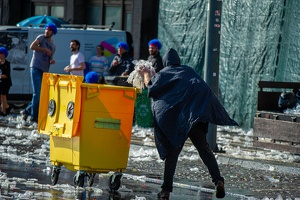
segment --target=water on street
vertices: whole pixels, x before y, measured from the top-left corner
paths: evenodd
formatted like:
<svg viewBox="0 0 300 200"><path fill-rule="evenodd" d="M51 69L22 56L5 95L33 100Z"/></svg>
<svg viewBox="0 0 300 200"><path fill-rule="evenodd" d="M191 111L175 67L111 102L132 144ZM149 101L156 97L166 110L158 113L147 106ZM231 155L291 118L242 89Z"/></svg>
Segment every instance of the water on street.
<svg viewBox="0 0 300 200"><path fill-rule="evenodd" d="M113 172L104 174L96 174L94 182L92 186L88 188L86 180L83 187L77 187L74 183L74 176L77 172L68 170L62 167L57 184L53 186L51 180L52 166L49 159L50 150L49 147L49 137L38 133L36 127L28 127L22 121L19 116L10 117L1 119L2 126L0 128L0 183L1 191L0 199L127 199L134 199L138 200L149 199L156 199L156 195L160 190L160 186L162 182L163 163L159 158L151 136L153 130L133 127L133 137L129 155L127 168L121 180L121 187L115 192L111 192L109 188L109 178ZM236 199L300 199L300 194L299 189L300 181L299 174L295 173L281 173L271 169L265 170L254 169L250 167L245 168L232 164L225 164L219 162L222 175L225 177L226 195L225 199L231 200ZM193 147L187 144L180 156L175 177L174 189L170 199L215 199L215 192L207 170ZM228 152L233 151L237 152L225 142L223 146ZM235 140L241 140L242 136L236 136ZM134 140L141 141L135 143ZM150 132L150 136L146 134ZM222 141L226 141L225 137Z"/></svg>

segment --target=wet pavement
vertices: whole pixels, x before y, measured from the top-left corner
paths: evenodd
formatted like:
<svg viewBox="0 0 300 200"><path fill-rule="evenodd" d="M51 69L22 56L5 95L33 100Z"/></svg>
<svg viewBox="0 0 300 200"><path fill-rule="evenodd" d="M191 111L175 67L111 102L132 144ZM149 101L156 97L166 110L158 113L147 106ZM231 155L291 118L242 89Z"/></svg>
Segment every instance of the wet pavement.
<svg viewBox="0 0 300 200"><path fill-rule="evenodd" d="M42 170L43 166L34 164L24 164L16 165L12 162L9 162L1 165L2 173L7 175L7 177L3 176L0 179L2 183L1 194L3 199L129 199L156 199L156 194L159 190L160 184L161 183L160 176L156 174L151 174L143 171L129 170L123 174L122 185L117 192L111 192L108 186L108 181L110 174L98 174L92 187L77 188L72 182L75 172L67 170L63 167L57 185L51 187L50 177L50 173ZM171 199L214 199L214 190L206 186L205 188L200 186L198 181L193 181L185 178L176 181L172 197ZM238 189L233 189L225 199L235 199L244 196L243 194L251 194L251 192ZM9 165L9 170L4 167ZM7 182L6 186L3 182Z"/></svg>
<svg viewBox="0 0 300 200"><path fill-rule="evenodd" d="M223 155L217 154L218 161L221 173L224 176L226 185L226 192L227 194L231 193L235 197L237 193L242 195L239 197L252 197L260 199L267 197L276 199L280 194L282 198L300 198L300 193L299 189L300 181L300 169L298 164L287 164L263 160L244 160L240 158L233 158L227 155ZM191 161L181 159L178 164L176 175L175 177L177 181L185 179L189 180L191 185L197 185L197 180L199 185L210 185L210 180L209 175L207 170L203 163L199 160L189 160ZM148 163L142 163L146 166L141 166L139 170L146 169L146 171L150 172L155 168L161 168L164 166L154 166L148 167ZM181 158L184 157L191 158L198 155L194 152L185 151L181 153ZM285 168L289 166L290 171L285 173L281 172L280 168ZM262 166L268 166L267 169Z"/></svg>
<svg viewBox="0 0 300 200"><path fill-rule="evenodd" d="M108 181L111 174L97 174L93 186L88 188L85 183L84 188L76 187L73 180L75 172L62 168L58 182L55 186L51 185L51 173L52 167L49 161L49 137L38 133L34 127L26 127L17 117L7 118L1 118L0 137L0 181L1 191L0 199L127 199L156 199L156 195L160 190L163 168L163 163L158 157L153 141L153 131L149 129L144 129L134 126L127 168L123 176L120 189L115 193L110 192ZM226 199L300 199L300 167L298 155L251 147L251 134L239 133L224 131L218 131L218 144L226 153L216 153L221 172L225 179L226 193ZM212 185L207 170L189 141L187 141L178 163L175 178L174 189L170 199L216 199Z"/></svg>

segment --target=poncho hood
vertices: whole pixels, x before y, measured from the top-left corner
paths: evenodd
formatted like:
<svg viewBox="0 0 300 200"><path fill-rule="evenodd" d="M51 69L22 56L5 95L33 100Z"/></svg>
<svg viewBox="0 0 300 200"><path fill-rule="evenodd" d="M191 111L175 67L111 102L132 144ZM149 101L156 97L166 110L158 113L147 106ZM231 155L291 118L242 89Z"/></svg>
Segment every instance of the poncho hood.
<svg viewBox="0 0 300 200"><path fill-rule="evenodd" d="M171 48L163 57L163 66L166 67L171 66L169 67L174 66L172 67L180 66L181 64L181 62L178 54L175 50Z"/></svg>

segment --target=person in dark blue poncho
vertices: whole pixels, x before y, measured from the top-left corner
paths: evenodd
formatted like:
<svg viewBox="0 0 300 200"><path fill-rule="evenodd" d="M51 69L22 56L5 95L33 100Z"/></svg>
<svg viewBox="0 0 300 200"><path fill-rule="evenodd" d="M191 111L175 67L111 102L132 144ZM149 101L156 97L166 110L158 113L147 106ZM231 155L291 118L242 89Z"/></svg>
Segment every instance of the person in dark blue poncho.
<svg viewBox="0 0 300 200"><path fill-rule="evenodd" d="M161 187L163 189L158 194L158 199L169 199L170 193L173 187L173 179L179 155L187 138L190 138L204 163L207 167L213 181L216 186L216 198L222 198L225 196L224 179L221 175L216 159L206 140L206 135L208 128L208 124L211 123L218 125L238 125L234 120L229 117L227 112L219 101L217 97L200 76L190 67L181 64L177 51L171 48L167 52L163 58L163 69L152 77L148 68L142 68L139 72L144 78L144 82L148 89L148 95L152 100L152 110L154 118L154 133L156 146L161 159L165 160L164 177L164 181Z"/></svg>

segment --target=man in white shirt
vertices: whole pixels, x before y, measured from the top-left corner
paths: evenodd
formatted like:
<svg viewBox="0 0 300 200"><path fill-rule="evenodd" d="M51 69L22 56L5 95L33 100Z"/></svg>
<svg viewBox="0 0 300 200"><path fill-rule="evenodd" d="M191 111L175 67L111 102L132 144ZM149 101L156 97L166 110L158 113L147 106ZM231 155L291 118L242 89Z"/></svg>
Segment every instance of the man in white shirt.
<svg viewBox="0 0 300 200"><path fill-rule="evenodd" d="M86 67L84 55L80 52L79 53L80 46L80 42L77 40L71 40L70 43L70 49L73 53L73 54L70 58L70 65L69 65L64 68L64 71L68 72L72 75L80 76L84 76L84 70Z"/></svg>

